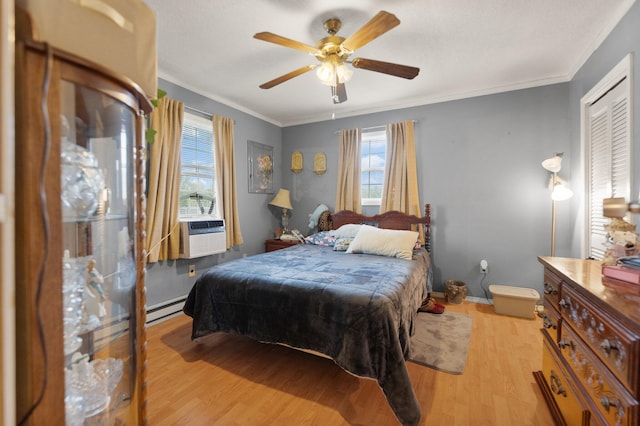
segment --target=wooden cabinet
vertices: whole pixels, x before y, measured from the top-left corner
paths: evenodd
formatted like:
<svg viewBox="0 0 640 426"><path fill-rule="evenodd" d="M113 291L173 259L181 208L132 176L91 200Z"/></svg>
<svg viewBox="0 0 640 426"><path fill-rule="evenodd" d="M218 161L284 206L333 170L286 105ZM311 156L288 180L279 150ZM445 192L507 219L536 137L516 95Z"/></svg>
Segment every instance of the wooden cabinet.
<svg viewBox="0 0 640 426"><path fill-rule="evenodd" d="M19 423L32 425L53 424L145 424L145 304L144 281L145 267L144 238L144 114L151 111L151 104L135 84L99 66L44 44L18 35L15 60L16 138L15 150L16 172L16 233L17 415Z"/></svg>
<svg viewBox="0 0 640 426"><path fill-rule="evenodd" d="M640 423L640 299L602 285L600 263L596 261L548 257L540 257L539 261L544 265L544 271L543 358L543 370L533 373L557 424L565 425L617 425L634 426Z"/></svg>
<svg viewBox="0 0 640 426"><path fill-rule="evenodd" d="M269 252L286 248L296 245L301 243L298 241L289 241L277 239L270 239L265 241L265 252Z"/></svg>

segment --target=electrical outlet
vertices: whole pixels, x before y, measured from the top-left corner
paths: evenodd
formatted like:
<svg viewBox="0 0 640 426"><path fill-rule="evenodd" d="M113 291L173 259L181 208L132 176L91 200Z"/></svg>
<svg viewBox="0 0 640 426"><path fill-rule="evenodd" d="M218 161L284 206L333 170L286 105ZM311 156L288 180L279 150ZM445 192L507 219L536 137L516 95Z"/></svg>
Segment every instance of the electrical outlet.
<svg viewBox="0 0 640 426"><path fill-rule="evenodd" d="M196 270L195 265L189 265L188 272L188 276L191 277L195 277L196 273Z"/></svg>
<svg viewBox="0 0 640 426"><path fill-rule="evenodd" d="M483 274L487 274L488 272L488 262L484 259L480 261L480 272Z"/></svg>

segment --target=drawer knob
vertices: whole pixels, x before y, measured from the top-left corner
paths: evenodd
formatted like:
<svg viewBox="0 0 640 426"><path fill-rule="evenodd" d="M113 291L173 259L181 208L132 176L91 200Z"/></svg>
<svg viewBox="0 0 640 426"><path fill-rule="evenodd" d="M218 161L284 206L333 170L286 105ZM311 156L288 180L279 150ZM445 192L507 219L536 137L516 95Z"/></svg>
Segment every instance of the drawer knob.
<svg viewBox="0 0 640 426"><path fill-rule="evenodd" d="M564 309L570 307L570 303L567 302L563 299L561 299L558 303L561 308Z"/></svg>
<svg viewBox="0 0 640 426"><path fill-rule="evenodd" d="M552 295L556 295L558 292L552 285L546 282L544 284L544 294Z"/></svg>
<svg viewBox="0 0 640 426"><path fill-rule="evenodd" d="M543 320L543 326L545 329L554 328L552 329L557 329L557 325L556 324L551 317L547 314L543 314L542 316Z"/></svg>
<svg viewBox="0 0 640 426"><path fill-rule="evenodd" d="M600 401L601 405L607 410L607 413L609 411L610 407L620 407L620 401L617 399L613 398L611 399L606 396L601 396Z"/></svg>
<svg viewBox="0 0 640 426"><path fill-rule="evenodd" d="M572 341L566 342L564 340L560 340L558 343L559 347L562 349L564 349L568 347L572 349L572 350L574 349L574 345Z"/></svg>
<svg viewBox="0 0 640 426"><path fill-rule="evenodd" d="M614 344L613 345L609 339L605 339L600 343L600 347L608 354L613 350L618 350L619 352L619 348Z"/></svg>
<svg viewBox="0 0 640 426"><path fill-rule="evenodd" d="M567 393L560 381L560 379L557 374L553 371L552 370L550 377L550 387L553 392L558 395L567 396Z"/></svg>

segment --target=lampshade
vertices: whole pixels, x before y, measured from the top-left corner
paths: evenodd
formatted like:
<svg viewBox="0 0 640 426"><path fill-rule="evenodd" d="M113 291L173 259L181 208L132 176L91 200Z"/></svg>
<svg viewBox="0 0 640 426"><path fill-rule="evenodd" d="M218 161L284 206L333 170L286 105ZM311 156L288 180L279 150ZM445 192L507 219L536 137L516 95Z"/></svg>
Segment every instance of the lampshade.
<svg viewBox="0 0 640 426"><path fill-rule="evenodd" d="M353 70L344 64L343 64L336 66L336 71L339 83L344 83L350 80L353 74Z"/></svg>
<svg viewBox="0 0 640 426"><path fill-rule="evenodd" d="M572 197L573 193L567 184L566 181L559 177L556 172L552 172L550 178L549 183L549 187L551 190L551 196L552 200L557 201L563 201L568 199Z"/></svg>
<svg viewBox="0 0 640 426"><path fill-rule="evenodd" d="M289 190L284 189L280 189L276 195L269 204L278 207L285 209L292 210L292 207L290 199L290 194Z"/></svg>
<svg viewBox="0 0 640 426"><path fill-rule="evenodd" d="M629 206L626 202L625 197L618 197L614 198L607 198L603 200L603 216L611 218L623 218L626 216Z"/></svg>
<svg viewBox="0 0 640 426"><path fill-rule="evenodd" d="M319 79L323 84L330 85L335 82L335 74L333 66L330 62L325 62L317 69L316 74Z"/></svg>
<svg viewBox="0 0 640 426"><path fill-rule="evenodd" d="M552 200L557 201L561 201L569 199L573 196L573 192L568 187L568 186L562 183L559 183L554 186L551 196Z"/></svg>
<svg viewBox="0 0 640 426"><path fill-rule="evenodd" d="M353 74L353 70L350 69L347 65L343 64L339 64L337 65L330 61L326 61L317 69L316 74L319 79L323 84L328 85L335 85L336 81L336 74L339 83L344 83L350 80Z"/></svg>
<svg viewBox="0 0 640 426"><path fill-rule="evenodd" d="M543 168L544 168L550 172L555 173L559 172L561 168L562 157L562 153L559 153L554 156L543 161L542 164Z"/></svg>

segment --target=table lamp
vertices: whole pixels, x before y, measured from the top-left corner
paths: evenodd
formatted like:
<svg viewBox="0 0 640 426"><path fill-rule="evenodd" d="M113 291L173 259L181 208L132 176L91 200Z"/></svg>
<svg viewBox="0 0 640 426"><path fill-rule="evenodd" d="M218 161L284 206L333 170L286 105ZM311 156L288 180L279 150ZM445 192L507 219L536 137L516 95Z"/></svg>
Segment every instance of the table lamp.
<svg viewBox="0 0 640 426"><path fill-rule="evenodd" d="M284 234L289 233L288 224L288 220L287 211L292 209L290 198L290 194L289 190L284 189L280 189L276 195L269 204L283 209L282 218L282 229Z"/></svg>

